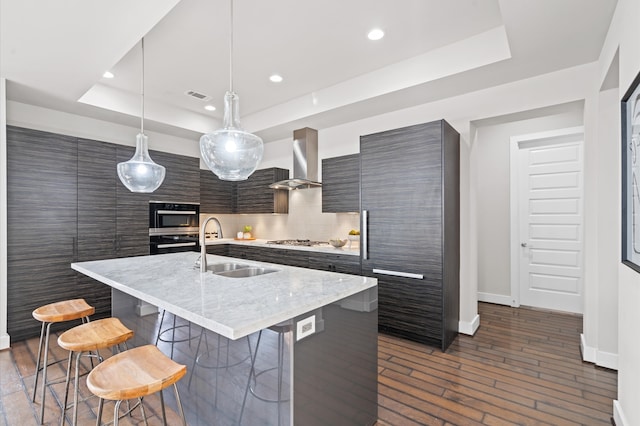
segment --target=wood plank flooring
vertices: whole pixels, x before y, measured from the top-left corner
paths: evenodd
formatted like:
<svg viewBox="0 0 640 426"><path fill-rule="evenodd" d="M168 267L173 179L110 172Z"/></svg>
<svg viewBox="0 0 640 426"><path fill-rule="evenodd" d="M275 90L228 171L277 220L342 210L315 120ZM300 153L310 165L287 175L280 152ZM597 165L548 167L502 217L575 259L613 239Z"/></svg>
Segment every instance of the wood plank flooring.
<svg viewBox="0 0 640 426"><path fill-rule="evenodd" d="M481 326L474 337L460 335L446 353L434 348L381 334L379 338L378 426L433 425L611 425L612 400L617 395L617 372L581 362L579 346L579 334L582 328L582 316L524 308L515 309L503 306L479 303ZM0 426L36 425L39 405L30 402L38 339L15 343L10 350L0 351ZM58 400L62 385L55 385L46 402L45 425L61 424ZM90 399L80 407L80 425L95 424L96 399ZM160 424L158 398L148 398L148 403L151 425ZM143 424L139 413L123 420L120 424L131 425ZM66 353L59 349L52 338L53 355L58 359L66 358ZM63 376L64 362L53 369L57 377ZM170 424L176 424L176 415L170 412ZM105 409L105 420L110 413Z"/></svg>
<svg viewBox="0 0 640 426"><path fill-rule="evenodd" d="M383 335L379 335L379 398L379 425L611 425L612 403L617 394L617 372L581 362L580 349L581 316L526 308L515 309L504 306L479 303L481 326L474 337L460 335L445 353L425 346Z"/></svg>

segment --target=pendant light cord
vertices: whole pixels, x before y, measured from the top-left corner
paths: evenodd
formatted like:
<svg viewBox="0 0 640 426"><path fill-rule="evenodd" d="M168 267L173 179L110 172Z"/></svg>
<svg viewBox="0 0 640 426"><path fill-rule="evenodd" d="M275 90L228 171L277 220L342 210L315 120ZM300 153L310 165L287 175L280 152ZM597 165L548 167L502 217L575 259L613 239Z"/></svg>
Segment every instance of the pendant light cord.
<svg viewBox="0 0 640 426"><path fill-rule="evenodd" d="M233 0L230 0L230 26L229 49L229 62L230 66L229 77L230 92L233 93Z"/></svg>
<svg viewBox="0 0 640 426"><path fill-rule="evenodd" d="M141 134L144 134L144 82L145 66L144 61L144 36L141 40L142 60L142 65L141 88Z"/></svg>

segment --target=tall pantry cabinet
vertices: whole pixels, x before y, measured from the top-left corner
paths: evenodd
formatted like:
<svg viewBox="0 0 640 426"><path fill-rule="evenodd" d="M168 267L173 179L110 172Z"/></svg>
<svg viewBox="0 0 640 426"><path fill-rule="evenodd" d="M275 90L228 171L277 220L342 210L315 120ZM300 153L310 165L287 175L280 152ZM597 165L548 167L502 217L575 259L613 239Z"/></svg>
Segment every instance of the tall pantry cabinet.
<svg viewBox="0 0 640 426"><path fill-rule="evenodd" d="M457 335L459 314L459 135L445 120L433 122L362 136L360 142L361 176L361 239L362 274L378 278L379 314L379 331L435 346L445 350Z"/></svg>

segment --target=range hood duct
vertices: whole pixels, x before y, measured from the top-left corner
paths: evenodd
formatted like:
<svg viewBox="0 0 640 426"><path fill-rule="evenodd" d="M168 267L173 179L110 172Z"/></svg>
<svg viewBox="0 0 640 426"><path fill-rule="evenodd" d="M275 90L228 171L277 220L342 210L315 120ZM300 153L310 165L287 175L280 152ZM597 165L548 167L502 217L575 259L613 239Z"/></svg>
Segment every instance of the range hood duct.
<svg viewBox="0 0 640 426"><path fill-rule="evenodd" d="M294 163L293 172L293 178L276 182L268 186L273 189L281 189L288 190L318 187L322 186L318 179L318 141L317 130L309 128L294 130L293 137L293 159Z"/></svg>

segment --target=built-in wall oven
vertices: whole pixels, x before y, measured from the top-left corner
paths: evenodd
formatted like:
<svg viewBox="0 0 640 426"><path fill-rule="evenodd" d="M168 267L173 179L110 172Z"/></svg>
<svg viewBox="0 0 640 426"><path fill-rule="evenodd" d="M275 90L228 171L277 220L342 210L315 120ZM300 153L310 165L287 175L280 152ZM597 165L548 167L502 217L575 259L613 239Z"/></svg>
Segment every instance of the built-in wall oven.
<svg viewBox="0 0 640 426"><path fill-rule="evenodd" d="M149 222L150 254L157 254L190 251L199 251L199 203L179 203L155 201L149 202Z"/></svg>

